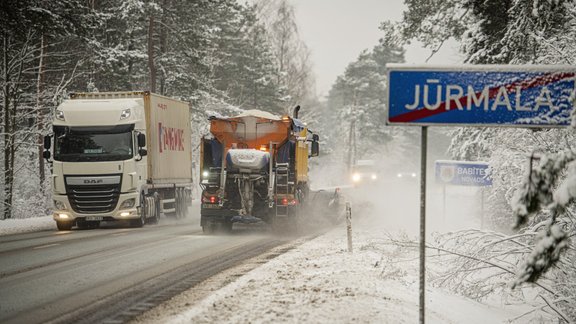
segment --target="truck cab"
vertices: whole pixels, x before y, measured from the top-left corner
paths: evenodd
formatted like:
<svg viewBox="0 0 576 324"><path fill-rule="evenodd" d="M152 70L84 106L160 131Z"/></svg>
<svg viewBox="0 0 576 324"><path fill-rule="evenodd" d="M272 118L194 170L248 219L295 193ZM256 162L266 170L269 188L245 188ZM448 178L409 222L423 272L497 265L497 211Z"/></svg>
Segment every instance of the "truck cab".
<svg viewBox="0 0 576 324"><path fill-rule="evenodd" d="M96 227L100 221L125 220L134 220L139 221L140 217L136 207L140 205L139 189L146 180L146 164L145 125L143 103L142 99L129 98L125 99L104 100L84 99L67 100L56 109L53 125L53 150L52 181L54 208L53 216L59 229L66 230L75 225L79 227Z"/></svg>

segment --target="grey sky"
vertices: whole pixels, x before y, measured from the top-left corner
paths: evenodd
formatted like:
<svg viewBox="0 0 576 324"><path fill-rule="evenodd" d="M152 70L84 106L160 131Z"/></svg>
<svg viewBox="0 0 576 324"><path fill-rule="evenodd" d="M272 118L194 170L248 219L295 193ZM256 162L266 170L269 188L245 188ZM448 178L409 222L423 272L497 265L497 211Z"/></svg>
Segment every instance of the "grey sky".
<svg viewBox="0 0 576 324"><path fill-rule="evenodd" d="M299 27L300 36L312 52L312 57L317 83L317 93L322 96L326 95L337 76L342 74L346 66L355 60L363 49L370 49L377 44L382 32L378 29L380 22L387 20L397 21L401 19L404 8L403 0L289 0L295 8L296 19ZM455 44L448 43L443 50L434 56L428 63L444 64L457 63L458 59L455 55ZM407 49L406 57L407 63L423 63L430 54L430 50L420 48L416 43Z"/></svg>

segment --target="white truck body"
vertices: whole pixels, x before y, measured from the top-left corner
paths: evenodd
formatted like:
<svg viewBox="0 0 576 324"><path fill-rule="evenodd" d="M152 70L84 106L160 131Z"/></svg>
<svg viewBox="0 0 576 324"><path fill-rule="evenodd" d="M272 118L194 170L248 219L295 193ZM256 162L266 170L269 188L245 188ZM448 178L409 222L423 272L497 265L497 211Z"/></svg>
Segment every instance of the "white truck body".
<svg viewBox="0 0 576 324"><path fill-rule="evenodd" d="M53 122L54 134L52 188L55 208L53 216L60 229L68 229L73 225L99 224L100 221L129 220L137 226L157 222L161 212L183 217L189 203L192 184L191 132L189 103L146 92L109 92L105 93L74 93L57 108ZM139 146L139 134L145 134L145 146Z"/></svg>

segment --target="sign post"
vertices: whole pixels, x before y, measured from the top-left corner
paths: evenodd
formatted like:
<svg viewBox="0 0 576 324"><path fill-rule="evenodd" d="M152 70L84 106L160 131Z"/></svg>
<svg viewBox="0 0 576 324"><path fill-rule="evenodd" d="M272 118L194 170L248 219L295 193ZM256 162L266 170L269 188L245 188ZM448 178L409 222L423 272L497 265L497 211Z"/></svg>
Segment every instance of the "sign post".
<svg viewBox="0 0 576 324"><path fill-rule="evenodd" d="M419 313L420 323L424 323L425 319L425 266L426 238L425 240L426 232L426 186L427 164L427 126L423 126L421 129L421 166L420 189L420 237L419 252L420 256L419 275Z"/></svg>
<svg viewBox="0 0 576 324"><path fill-rule="evenodd" d="M425 323L425 252L426 158L427 126L455 126L546 127L565 127L570 125L576 94L576 66L523 66L499 65L421 66L398 64L387 64L387 114L387 125L409 125L422 127L421 150L420 251L420 323Z"/></svg>

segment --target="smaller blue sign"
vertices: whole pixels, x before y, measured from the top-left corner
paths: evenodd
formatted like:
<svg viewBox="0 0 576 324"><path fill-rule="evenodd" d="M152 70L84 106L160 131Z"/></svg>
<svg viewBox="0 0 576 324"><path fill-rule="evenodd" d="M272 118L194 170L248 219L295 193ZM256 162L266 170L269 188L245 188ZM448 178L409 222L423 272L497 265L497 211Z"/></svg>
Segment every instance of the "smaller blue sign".
<svg viewBox="0 0 576 324"><path fill-rule="evenodd" d="M487 173L489 167L488 163L482 162L452 161L435 161L435 175L436 181L442 184L466 186L492 186L492 180Z"/></svg>

